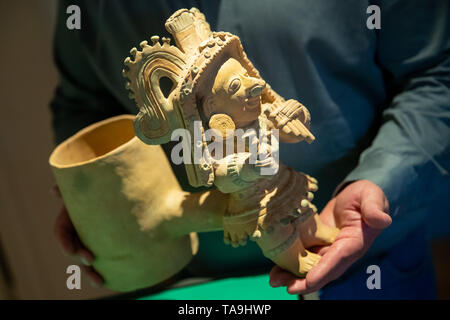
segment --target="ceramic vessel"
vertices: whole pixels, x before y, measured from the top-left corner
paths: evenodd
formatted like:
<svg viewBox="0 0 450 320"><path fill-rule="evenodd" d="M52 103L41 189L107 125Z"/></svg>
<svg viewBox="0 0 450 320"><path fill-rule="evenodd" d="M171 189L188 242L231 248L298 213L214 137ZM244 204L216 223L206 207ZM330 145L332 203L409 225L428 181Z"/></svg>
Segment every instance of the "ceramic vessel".
<svg viewBox="0 0 450 320"><path fill-rule="evenodd" d="M209 213L209 219L202 218L208 214L202 211L205 206L211 205L208 201L209 194L205 194L202 199L182 191L160 146L148 146L135 137L133 126L134 116L124 115L108 119L94 124L82 130L58 146L51 155L49 161L71 219L82 241L95 254L94 268L104 277L106 286L114 290L127 291L150 286L166 279L180 271L190 260L197 251L198 243L194 229L201 231L217 230L221 228L221 218Z"/></svg>

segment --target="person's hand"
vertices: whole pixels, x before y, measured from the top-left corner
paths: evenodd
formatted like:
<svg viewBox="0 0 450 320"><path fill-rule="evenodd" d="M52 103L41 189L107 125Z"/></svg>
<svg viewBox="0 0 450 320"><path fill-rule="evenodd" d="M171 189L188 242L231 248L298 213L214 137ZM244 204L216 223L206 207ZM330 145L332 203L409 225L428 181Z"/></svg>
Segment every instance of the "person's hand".
<svg viewBox="0 0 450 320"><path fill-rule="evenodd" d="M388 202L382 190L375 184L366 180L359 180L348 185L334 198L327 204L320 215L321 220L326 224L337 227L340 231L334 243L330 245L318 247L311 250L322 256L318 264L309 271L305 278L300 279L277 266L273 268L270 274L270 285L274 287L286 286L289 294L307 294L318 290L330 282L341 276L351 265L365 254L381 231L389 226L392 220L388 213Z"/></svg>
<svg viewBox="0 0 450 320"><path fill-rule="evenodd" d="M81 262L84 273L86 275L90 278L92 286L99 287L103 285L104 281L102 277L92 266L95 257L94 256L91 251L84 246L77 233L65 206L63 206L55 222L55 235L61 246L65 254L74 258ZM55 187L55 194L60 197L59 191L57 187Z"/></svg>

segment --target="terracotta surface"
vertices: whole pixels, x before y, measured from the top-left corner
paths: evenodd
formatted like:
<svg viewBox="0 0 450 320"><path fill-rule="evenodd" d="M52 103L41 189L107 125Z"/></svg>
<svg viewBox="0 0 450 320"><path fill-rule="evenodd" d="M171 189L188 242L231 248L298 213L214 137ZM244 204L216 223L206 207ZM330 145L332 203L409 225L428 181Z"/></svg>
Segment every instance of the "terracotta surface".
<svg viewBox="0 0 450 320"><path fill-rule="evenodd" d="M138 137L147 144L154 145L168 142L176 129L185 128L191 138L184 140L191 146L185 165L190 184L194 186L214 186L225 195L226 212L223 217L224 241L234 246L245 245L248 237L257 242L266 256L282 267L299 276L304 276L321 258L306 249L310 247L333 242L339 230L322 224L316 213L318 209L311 203L313 192L317 190L317 181L305 174L297 172L279 163L274 156L278 151L277 139L272 139L276 129L282 142L295 143L305 140L310 144L315 138L309 130L310 114L302 104L294 100L285 100L270 88L247 57L238 37L226 32L211 32L203 14L197 8L177 10L167 21L165 26L175 40L176 46L170 44L170 40L164 37L161 44L158 36L152 36L150 45L147 41L140 42L141 51L134 47L130 52L132 56L125 59L124 75L127 79L126 88L130 90L130 98L134 99L140 109L135 121L135 130ZM161 78L168 78L173 85L169 93L162 93ZM256 135L234 139L233 134L239 130L252 130ZM214 142L222 141L219 149L213 147L213 140L208 138L208 129L213 129ZM245 139L245 147L239 151L236 147L235 141ZM263 175L263 168L272 168L276 174ZM257 160L252 162L252 147L256 148ZM195 149L199 147L203 150L198 158ZM196 134L202 137L196 140ZM265 140L263 133L268 133Z"/></svg>
<svg viewBox="0 0 450 320"><path fill-rule="evenodd" d="M211 194L218 193L218 200L223 196L217 191L200 195L191 195L181 190L165 155L160 146L147 146L134 136L132 115L125 115L108 119L90 126L64 142L55 149L50 158L50 164L71 218L83 242L97 256L93 266L105 277L106 286L114 290L127 291L156 284L168 278L183 268L197 251L198 244L196 234L189 231L207 231L220 229L223 201L210 202ZM219 215L204 212L202 208L210 208ZM208 220L203 219L204 214L209 216Z"/></svg>

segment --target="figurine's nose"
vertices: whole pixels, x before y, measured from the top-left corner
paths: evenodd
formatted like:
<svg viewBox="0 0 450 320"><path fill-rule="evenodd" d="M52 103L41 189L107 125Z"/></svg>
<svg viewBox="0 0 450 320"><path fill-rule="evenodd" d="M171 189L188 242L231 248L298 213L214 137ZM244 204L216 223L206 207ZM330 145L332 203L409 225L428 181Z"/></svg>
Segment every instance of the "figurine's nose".
<svg viewBox="0 0 450 320"><path fill-rule="evenodd" d="M261 95L261 94L264 89L266 85L264 81L263 82L254 86L250 91L250 95L251 97L255 97Z"/></svg>

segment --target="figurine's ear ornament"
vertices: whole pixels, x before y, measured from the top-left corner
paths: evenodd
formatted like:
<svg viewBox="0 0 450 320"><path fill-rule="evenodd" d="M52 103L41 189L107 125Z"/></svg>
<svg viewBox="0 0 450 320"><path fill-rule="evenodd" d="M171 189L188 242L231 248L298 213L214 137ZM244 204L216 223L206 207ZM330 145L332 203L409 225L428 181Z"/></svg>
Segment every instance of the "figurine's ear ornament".
<svg viewBox="0 0 450 320"><path fill-rule="evenodd" d="M223 139L229 139L231 135L233 137L233 133L236 128L235 124L232 118L229 116L225 114L215 114L210 117L208 125L209 125L209 128L215 130L221 135Z"/></svg>
<svg viewBox="0 0 450 320"><path fill-rule="evenodd" d="M197 8L177 10L166 22L165 27L175 40L176 46L170 44L170 40L163 37L161 45L158 36L153 36L151 46L145 41L140 43L141 51L134 48L130 51L133 58L126 58L123 74L128 80L126 86L140 110L135 120L135 131L137 136L147 144L163 144L169 142L173 131L179 128L186 128L194 138L194 122L206 124L201 109L199 104L212 86L215 75L223 63L230 58L237 59L247 71L250 76L260 78L259 73L247 57L238 37L226 32L212 32L202 13ZM205 165L200 165L193 163L185 165L190 184L194 186L211 185L213 169ZM281 98L267 86L262 95L262 101L271 103ZM172 83L171 91L165 95L161 89L161 78L168 78ZM196 141L191 138L192 154Z"/></svg>
<svg viewBox="0 0 450 320"><path fill-rule="evenodd" d="M141 42L141 52L134 47L130 52L134 59L127 57L124 62L125 66L123 73L128 80L125 87L130 90L129 97L134 99L140 110L134 123L136 133L140 139L149 144L160 144L167 143L170 139L171 134L174 128L180 127L179 117L171 102L171 95L166 97L161 89L160 84L162 78L168 78L172 83L172 94L174 89L182 79L181 75L185 66L185 55L176 47L170 45L169 39L163 38L163 44L161 45L157 36L152 36L152 46L146 41Z"/></svg>

